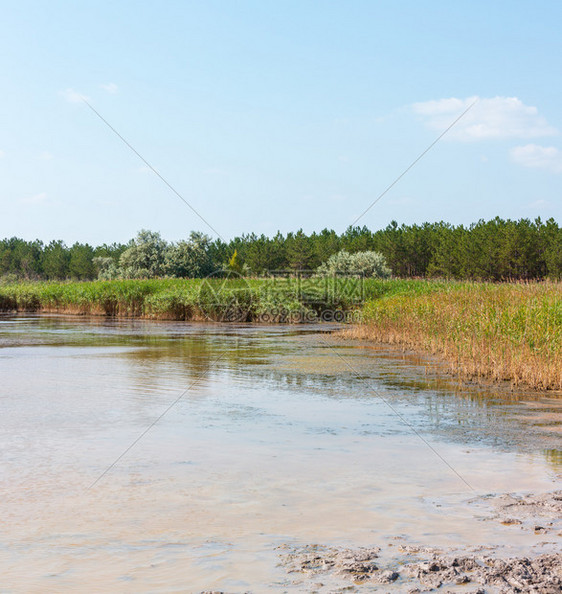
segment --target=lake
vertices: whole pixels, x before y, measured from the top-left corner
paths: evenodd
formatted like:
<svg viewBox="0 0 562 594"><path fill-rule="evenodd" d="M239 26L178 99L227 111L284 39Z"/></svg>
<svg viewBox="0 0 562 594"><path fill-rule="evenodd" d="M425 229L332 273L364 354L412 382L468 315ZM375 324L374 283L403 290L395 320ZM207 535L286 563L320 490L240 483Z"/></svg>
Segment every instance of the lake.
<svg viewBox="0 0 562 594"><path fill-rule="evenodd" d="M498 493L548 492L560 487L562 471L562 399L546 394L511 392L509 388L462 384L444 375L438 362L392 349L338 340L328 325L282 326L200 324L54 316L0 316L0 377L2 514L0 540L1 592L89 591L150 592L221 590L232 592L304 591L279 563L279 546L305 544L388 547L397 542L456 548L483 545L500 547L503 554L519 554L562 543L559 533L543 546L534 534L487 520L486 496Z"/></svg>

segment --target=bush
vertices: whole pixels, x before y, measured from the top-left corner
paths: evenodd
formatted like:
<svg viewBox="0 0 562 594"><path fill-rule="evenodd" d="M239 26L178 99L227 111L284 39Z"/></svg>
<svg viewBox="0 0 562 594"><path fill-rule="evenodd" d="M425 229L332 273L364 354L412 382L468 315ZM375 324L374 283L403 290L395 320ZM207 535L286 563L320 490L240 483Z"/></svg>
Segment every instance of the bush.
<svg viewBox="0 0 562 594"><path fill-rule="evenodd" d="M352 254L344 250L333 255L317 269L318 274L325 276L340 274L359 275L368 278L389 278L392 273L388 267L384 256L378 252L370 251L357 252Z"/></svg>
<svg viewBox="0 0 562 594"><path fill-rule="evenodd" d="M167 274L173 277L182 278L197 278L206 276L212 272L212 264L208 252L210 241L209 237L200 233L191 232L189 241L181 241L168 247L165 254L164 268Z"/></svg>
<svg viewBox="0 0 562 594"><path fill-rule="evenodd" d="M121 273L124 278L152 278L163 276L164 272L164 261L167 248L167 244L158 233L145 230L141 230L133 241L131 246L121 254L119 262Z"/></svg>

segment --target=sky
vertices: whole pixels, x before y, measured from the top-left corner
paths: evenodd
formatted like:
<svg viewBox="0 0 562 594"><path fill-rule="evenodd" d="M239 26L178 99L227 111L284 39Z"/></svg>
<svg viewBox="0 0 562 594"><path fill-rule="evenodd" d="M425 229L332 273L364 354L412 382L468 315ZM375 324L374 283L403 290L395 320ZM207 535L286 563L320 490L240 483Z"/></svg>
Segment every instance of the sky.
<svg viewBox="0 0 562 594"><path fill-rule="evenodd" d="M142 228L160 232L167 241L185 238L195 229L226 240L242 233L311 232L330 227L341 233L352 223L380 230L392 220L407 224L440 221L466 225L483 218L553 218L562 223L562 3L547 1L432 1L294 0L116 1L0 1L0 236L98 244L128 241ZM360 215L472 104L472 108L357 222ZM167 185L109 128L108 123L163 177ZM107 124L87 106L83 98L106 120Z"/></svg>

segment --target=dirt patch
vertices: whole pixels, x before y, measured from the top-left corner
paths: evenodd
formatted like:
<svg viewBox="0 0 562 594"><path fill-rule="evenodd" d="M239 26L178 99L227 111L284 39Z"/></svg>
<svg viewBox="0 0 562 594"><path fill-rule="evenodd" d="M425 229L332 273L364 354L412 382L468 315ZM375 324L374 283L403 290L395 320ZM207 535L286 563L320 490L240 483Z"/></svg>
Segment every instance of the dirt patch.
<svg viewBox="0 0 562 594"><path fill-rule="evenodd" d="M552 594L562 592L562 554L544 554L532 559L527 557L502 559L492 555L477 555L455 556L436 549L403 546L392 561L381 562L378 548L342 549L317 545L308 545L302 547L292 548L284 546L280 551L281 562L289 574L299 574L306 579L295 579L292 584L304 586L310 592L400 591L413 594L438 590L445 592L463 592L467 594L485 594L494 592L504 594L519 593ZM346 581L350 585L346 588L341 581Z"/></svg>
<svg viewBox="0 0 562 594"><path fill-rule="evenodd" d="M328 573L351 581L356 584L366 582L389 583L395 581L398 577L397 572L379 569L378 560L380 548L343 549L318 545L307 545L303 547L295 548L285 545L280 547L282 563L289 573L303 573L310 577Z"/></svg>

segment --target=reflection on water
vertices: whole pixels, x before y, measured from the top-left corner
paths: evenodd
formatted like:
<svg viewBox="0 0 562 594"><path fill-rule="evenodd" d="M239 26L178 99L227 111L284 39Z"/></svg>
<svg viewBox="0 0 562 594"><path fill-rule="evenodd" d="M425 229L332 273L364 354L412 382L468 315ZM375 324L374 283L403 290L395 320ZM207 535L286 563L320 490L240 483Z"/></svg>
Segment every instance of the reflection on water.
<svg viewBox="0 0 562 594"><path fill-rule="evenodd" d="M275 545L292 542L379 546L397 536L428 545L503 544L516 552L537 544L528 534L495 523L482 523L467 503L473 494L385 403L391 404L479 493L552 490L562 470L560 436L562 400L539 394L514 394L507 390L462 385L442 375L436 364L390 350L340 342L315 328L231 326L38 316L0 317L1 482L3 495L0 546L3 588L16 591L75 590L88 580L91 590L152 591L223 589L231 591L292 589L285 573L276 566ZM86 488L189 386L183 397L92 490Z"/></svg>

